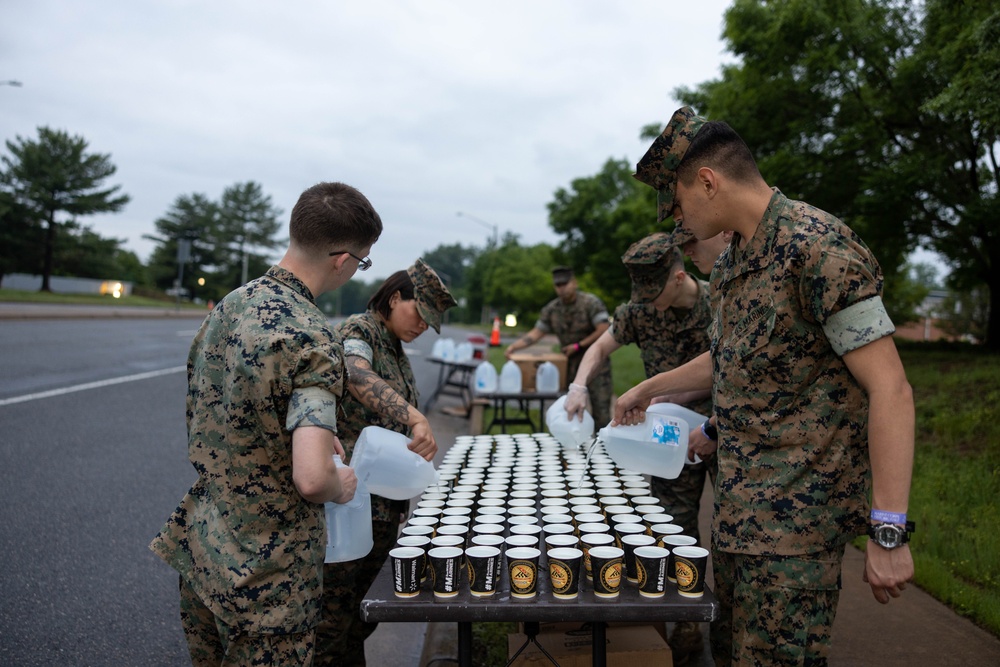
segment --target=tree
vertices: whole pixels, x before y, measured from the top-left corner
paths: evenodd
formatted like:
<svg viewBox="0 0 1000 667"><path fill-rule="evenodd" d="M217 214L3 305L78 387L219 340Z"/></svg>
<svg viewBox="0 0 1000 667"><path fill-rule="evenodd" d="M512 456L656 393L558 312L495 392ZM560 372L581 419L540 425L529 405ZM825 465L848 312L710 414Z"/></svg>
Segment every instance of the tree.
<svg viewBox="0 0 1000 667"><path fill-rule="evenodd" d="M103 188L103 182L117 171L108 154L87 153L88 142L81 137L39 126L37 142L17 136L16 141L7 141L6 146L11 155L2 157L3 170L0 180L3 188L24 211L30 220L45 226L41 291L51 291L50 280L54 267L54 256L59 228L67 225L66 221L57 221L57 214L64 213L72 217L120 211L130 199L126 194L116 195L121 186Z"/></svg>
<svg viewBox="0 0 1000 667"><path fill-rule="evenodd" d="M158 242L149 259L149 274L153 283L163 289L173 286L178 276L178 247L182 239L190 241L190 257L185 266L185 284L179 287L193 294L195 282L199 276L211 275L207 289L202 290L204 298L219 299L231 290L215 273L222 260L218 242L220 235L218 205L203 194L195 193L177 197L163 216L153 223L158 234L143 237Z"/></svg>
<svg viewBox="0 0 1000 667"><path fill-rule="evenodd" d="M610 308L629 299L630 280L620 258L632 243L655 231L669 231L672 227L657 222L655 191L633 178L634 166L624 160L609 159L597 175L573 179L570 190L559 188L548 206L550 228L565 237L559 248L560 260L571 266L579 276L593 276L594 291Z"/></svg>
<svg viewBox="0 0 1000 667"><path fill-rule="evenodd" d="M464 289L466 284L466 273L474 262L480 251L473 247L467 247L457 244L442 244L422 255L424 261L443 277L453 295Z"/></svg>
<svg viewBox="0 0 1000 667"><path fill-rule="evenodd" d="M521 246L517 235L509 232L502 237L499 248L489 248L478 256L469 273L468 282L469 313L476 313L488 310L490 317L514 312L521 321L529 321L533 323L543 305L555 297L552 286L553 248L545 243L532 246Z"/></svg>
<svg viewBox="0 0 1000 667"><path fill-rule="evenodd" d="M997 158L1000 113L995 94L1000 61L1000 9L986 0L910 2L895 0L737 0L725 15L724 38L741 63L724 67L721 78L675 94L708 118L724 119L739 131L756 155L763 175L793 198L805 200L846 220L875 251L890 287L904 269L905 257L917 245L928 245L946 257L953 271L948 281L953 288L988 287L990 306L987 345L1000 350L1000 236L996 222L1000 216L1000 169ZM905 311L887 287L886 302L894 316Z"/></svg>
<svg viewBox="0 0 1000 667"><path fill-rule="evenodd" d="M260 254L260 250L273 250L281 244L275 237L281 227L278 218L283 211L273 205L271 197L264 194L260 185L252 181L235 184L225 189L219 203L219 224L216 248L221 257L220 268L229 270L219 272L228 285L234 288L246 283L250 276L260 276L268 267L267 256Z"/></svg>

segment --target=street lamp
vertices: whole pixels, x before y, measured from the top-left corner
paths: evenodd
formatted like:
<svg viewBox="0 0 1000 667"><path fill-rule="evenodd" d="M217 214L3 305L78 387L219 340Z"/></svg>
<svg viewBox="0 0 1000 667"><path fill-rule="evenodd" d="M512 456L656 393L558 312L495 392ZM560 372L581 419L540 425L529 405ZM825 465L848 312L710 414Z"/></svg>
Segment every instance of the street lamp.
<svg viewBox="0 0 1000 667"><path fill-rule="evenodd" d="M492 230L492 245L494 248L498 247L498 229L497 225L489 223L472 215L459 211L455 214L460 217L465 217L487 228Z"/></svg>

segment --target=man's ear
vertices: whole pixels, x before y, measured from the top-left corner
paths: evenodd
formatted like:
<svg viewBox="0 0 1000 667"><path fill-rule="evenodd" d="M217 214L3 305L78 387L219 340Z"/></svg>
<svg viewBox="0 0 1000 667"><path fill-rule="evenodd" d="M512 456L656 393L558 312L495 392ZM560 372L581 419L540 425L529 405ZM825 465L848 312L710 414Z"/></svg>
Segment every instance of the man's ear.
<svg viewBox="0 0 1000 667"><path fill-rule="evenodd" d="M714 170L709 167L700 167L697 173L698 182L701 187L709 199L713 198L718 192L718 176Z"/></svg>

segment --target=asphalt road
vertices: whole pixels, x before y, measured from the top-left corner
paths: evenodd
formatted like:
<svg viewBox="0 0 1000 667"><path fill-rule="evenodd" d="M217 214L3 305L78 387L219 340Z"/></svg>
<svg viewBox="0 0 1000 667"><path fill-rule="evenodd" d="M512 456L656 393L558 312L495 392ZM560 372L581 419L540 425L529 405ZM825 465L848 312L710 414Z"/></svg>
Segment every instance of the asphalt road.
<svg viewBox="0 0 1000 667"><path fill-rule="evenodd" d="M199 322L191 319L113 319L7 320L0 322L0 560L0 665L154 666L190 664L177 612L177 580L175 574L146 548L196 477L186 457L184 407L186 351ZM432 329L408 346L421 393L427 397L437 380L437 368L424 361L437 336ZM442 333L463 341L467 332L445 328Z"/></svg>

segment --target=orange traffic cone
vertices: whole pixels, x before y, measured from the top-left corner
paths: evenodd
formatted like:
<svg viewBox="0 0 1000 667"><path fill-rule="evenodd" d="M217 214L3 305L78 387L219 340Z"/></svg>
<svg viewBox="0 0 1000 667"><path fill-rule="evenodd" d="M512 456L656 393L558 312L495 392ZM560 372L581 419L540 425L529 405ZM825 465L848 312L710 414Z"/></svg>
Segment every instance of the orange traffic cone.
<svg viewBox="0 0 1000 667"><path fill-rule="evenodd" d="M493 347L500 346L500 319L497 315L494 320L490 341L490 345Z"/></svg>

